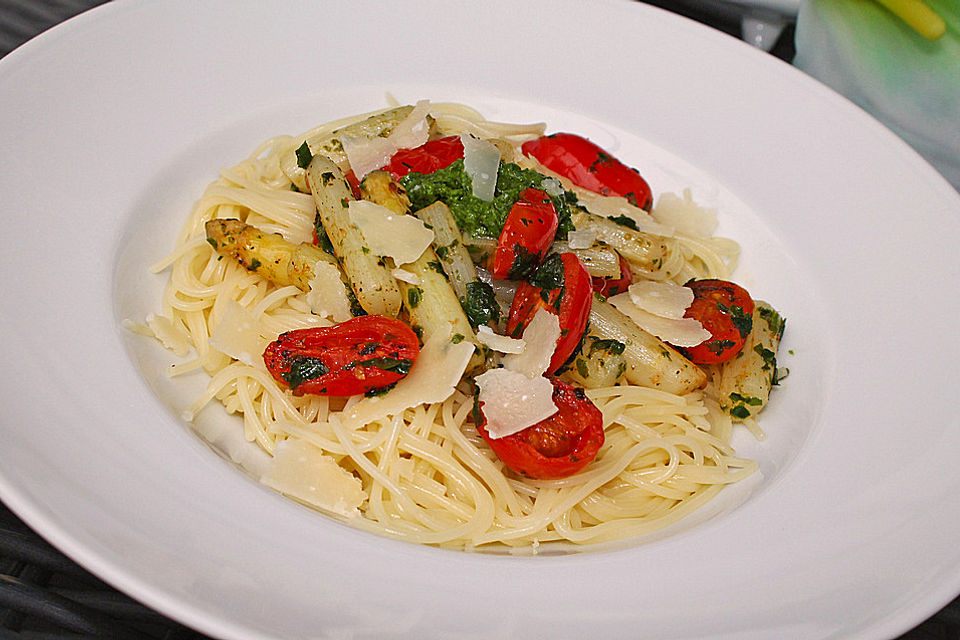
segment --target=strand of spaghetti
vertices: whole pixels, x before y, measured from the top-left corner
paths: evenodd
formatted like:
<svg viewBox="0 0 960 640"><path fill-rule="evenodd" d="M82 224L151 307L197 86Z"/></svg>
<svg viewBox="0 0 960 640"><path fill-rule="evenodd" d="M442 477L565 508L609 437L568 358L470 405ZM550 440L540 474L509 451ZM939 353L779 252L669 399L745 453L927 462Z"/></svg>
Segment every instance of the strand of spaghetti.
<svg viewBox="0 0 960 640"><path fill-rule="evenodd" d="M159 273L166 269L176 261L179 260L188 253L202 247L205 242L203 238L198 236L190 239L183 243L176 245L173 251L159 261L149 267L150 273Z"/></svg>
<svg viewBox="0 0 960 640"><path fill-rule="evenodd" d="M721 241L726 239L703 239L679 234L676 239L685 250L690 252L694 258L703 264L703 277L718 278L724 279L729 278L731 270L730 261L736 257L722 251L727 245Z"/></svg>
<svg viewBox="0 0 960 640"><path fill-rule="evenodd" d="M368 458L355 447L349 434L340 421L338 416L331 416L330 423L351 460L358 468L384 486L410 513L415 515L420 522L428 527L437 525L425 510L419 508L409 496L387 476L380 471ZM447 536L422 532L417 536L425 541L434 542L443 539Z"/></svg>
<svg viewBox="0 0 960 640"><path fill-rule="evenodd" d="M454 417L452 403L444 403L442 416L445 427L451 441L454 445L453 454L473 472L485 484L492 494L492 501L496 510L501 509L515 515L521 513L522 508L515 493L510 487L504 474L482 450L466 438L461 429L470 408L466 403L462 405L458 414Z"/></svg>
<svg viewBox="0 0 960 640"><path fill-rule="evenodd" d="M457 465L455 460L434 443L432 443L409 432L403 432L398 443L399 448L424 460L430 461L436 472L440 473L449 481L453 481L454 487L442 486L445 494L448 491L455 492L457 488L472 498L473 506L472 513L462 501L458 501L442 496L436 497L451 512L456 513L475 529L486 530L493 521L494 510L492 501L480 483L461 467ZM463 533L456 536L461 537Z"/></svg>
<svg viewBox="0 0 960 640"><path fill-rule="evenodd" d="M714 497L720 491L721 485L707 487L701 492L690 497L674 506L664 508L665 513L657 516L650 515L646 518L638 518L622 519L598 524L585 531L579 531L563 528L562 524L557 525L558 529L567 540L581 544L589 542L603 542L647 534L664 528L675 523Z"/></svg>
<svg viewBox="0 0 960 640"><path fill-rule="evenodd" d="M551 523L564 511L570 508L596 489L615 477L626 468L630 461L633 451L631 450L614 460L605 459L591 471L584 472L581 485L568 492L558 504L552 506L543 517L532 521L526 526L518 527L515 531L505 532L498 537L499 540L505 540L531 534L535 531L546 528L547 524ZM552 490L541 488L541 492L548 492ZM484 540L485 536L479 539Z"/></svg>

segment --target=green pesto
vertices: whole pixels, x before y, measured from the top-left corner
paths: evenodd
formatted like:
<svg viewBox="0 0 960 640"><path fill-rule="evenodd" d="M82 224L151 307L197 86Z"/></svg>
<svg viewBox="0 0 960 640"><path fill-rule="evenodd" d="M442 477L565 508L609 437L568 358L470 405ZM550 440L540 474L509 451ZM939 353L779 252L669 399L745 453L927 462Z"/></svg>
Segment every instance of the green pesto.
<svg viewBox="0 0 960 640"><path fill-rule="evenodd" d="M510 209L518 199L521 192L530 187L541 188L545 176L533 170L525 169L514 163L501 163L499 168L496 189L493 200L488 202L472 195L472 182L470 176L465 172L462 159L458 159L447 167L429 174L411 173L401 178L401 184L406 190L414 211L442 200L450 209L461 231L474 235L495 238L499 236ZM557 237L563 240L572 228L571 207L576 205L576 196L571 192L565 191L560 197L550 196L557 211L559 220Z"/></svg>

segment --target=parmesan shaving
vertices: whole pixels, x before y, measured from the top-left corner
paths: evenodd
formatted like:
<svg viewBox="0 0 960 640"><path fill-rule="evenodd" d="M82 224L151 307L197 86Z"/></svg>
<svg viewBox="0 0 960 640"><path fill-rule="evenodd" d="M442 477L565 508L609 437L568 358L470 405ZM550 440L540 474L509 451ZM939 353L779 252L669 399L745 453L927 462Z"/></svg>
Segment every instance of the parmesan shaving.
<svg viewBox="0 0 960 640"><path fill-rule="evenodd" d="M426 227L420 219L410 215L398 215L387 208L369 201L350 201L348 212L351 221L360 231L369 249L378 256L392 258L397 265L412 263L418 259L434 240L434 232Z"/></svg>
<svg viewBox="0 0 960 640"><path fill-rule="evenodd" d="M682 197L672 193L664 193L659 196L656 204L651 212L654 219L663 224L674 227L678 232L695 237L708 237L712 235L717 225L717 214L716 209L703 207L694 202L689 188L684 190Z"/></svg>
<svg viewBox="0 0 960 640"><path fill-rule="evenodd" d="M530 377L518 372L503 368L489 370L475 378L480 391L478 400L486 421L486 429L491 438L496 439L516 433L541 421L556 413L557 408L552 399L553 385L548 379L542 376Z"/></svg>
<svg viewBox="0 0 960 640"><path fill-rule="evenodd" d="M422 284L422 279L418 274L401 268L396 268L390 273L396 279L416 286Z"/></svg>
<svg viewBox="0 0 960 640"><path fill-rule="evenodd" d="M360 180L369 173L386 165L397 149L394 143L387 138L381 137L368 138L363 136L353 136L343 133L340 137L340 141L349 163L357 179Z"/></svg>
<svg viewBox="0 0 960 640"><path fill-rule="evenodd" d="M427 142L429 135L429 123L427 119L430 108L430 100L420 100L404 120L399 123L389 135L388 139L395 145L396 149L412 149L420 146Z"/></svg>
<svg viewBox="0 0 960 640"><path fill-rule="evenodd" d="M503 366L512 371L531 377L542 376L547 370L561 334L559 317L540 307L524 331L522 336L525 343L523 351L517 354L508 354L503 357Z"/></svg>
<svg viewBox="0 0 960 640"><path fill-rule="evenodd" d="M474 352L475 345L467 340L453 345L449 339L449 334L440 331L426 340L408 375L398 381L395 387L383 396L364 398L344 409L342 421L345 427L352 428L400 413L406 409L420 405L442 402L450 396L459 382Z"/></svg>
<svg viewBox="0 0 960 640"><path fill-rule="evenodd" d="M314 278L310 281L310 290L307 294L307 301L313 313L321 317L329 318L336 323L346 321L352 317L350 301L338 267L323 260L319 260L313 267Z"/></svg>
<svg viewBox="0 0 960 640"><path fill-rule="evenodd" d="M397 124L387 137L373 137L341 135L340 141L351 168L358 179L361 179L369 173L386 165L394 154L401 148L415 148L425 143L429 135L429 122L425 119L429 111L429 101L419 101L406 118Z"/></svg>
<svg viewBox="0 0 960 640"><path fill-rule="evenodd" d="M576 188L575 192L579 201L587 210L596 215L607 218L624 216L636 223L638 231L664 237L673 237L676 231L673 227L660 223L644 210L634 206L623 197L615 196L604 196L582 189Z"/></svg>
<svg viewBox="0 0 960 640"><path fill-rule="evenodd" d="M501 155L499 150L493 144L488 141L478 139L469 134L465 133L460 136L464 149L464 170L471 180L472 188L472 195L482 200L489 202L493 200L496 186Z"/></svg>
<svg viewBox="0 0 960 640"><path fill-rule="evenodd" d="M277 444L272 461L262 477L260 482L286 495L337 514L349 517L359 516L359 507L366 499L361 480L345 469L339 466L333 458L324 454L321 449L303 440L288 439Z"/></svg>
<svg viewBox="0 0 960 640"><path fill-rule="evenodd" d="M179 327L166 317L150 313L145 319L147 325L157 339L162 343L164 347L174 352L177 356L182 357L186 356L189 352L190 348L190 343L189 336Z"/></svg>
<svg viewBox="0 0 960 640"><path fill-rule="evenodd" d="M215 349L247 365L265 370L262 355L270 341L262 337L258 323L253 315L234 300L229 300L224 306L224 311L211 335L208 339L208 343Z"/></svg>
<svg viewBox="0 0 960 640"><path fill-rule="evenodd" d="M630 285L628 291L632 302L641 309L655 315L665 318L679 319L683 317L686 310L694 300L694 291L690 288L667 281L663 282L643 280Z"/></svg>
<svg viewBox="0 0 960 640"><path fill-rule="evenodd" d="M512 338L495 333L490 327L482 325L477 328L477 335L478 341L496 351L507 354L518 354L522 352L526 346L525 340Z"/></svg>
<svg viewBox="0 0 960 640"><path fill-rule="evenodd" d="M633 301L628 291L608 298L608 302L631 319L643 330L674 346L687 347L696 346L709 338L711 334L694 318L666 318L652 314L638 307Z"/></svg>

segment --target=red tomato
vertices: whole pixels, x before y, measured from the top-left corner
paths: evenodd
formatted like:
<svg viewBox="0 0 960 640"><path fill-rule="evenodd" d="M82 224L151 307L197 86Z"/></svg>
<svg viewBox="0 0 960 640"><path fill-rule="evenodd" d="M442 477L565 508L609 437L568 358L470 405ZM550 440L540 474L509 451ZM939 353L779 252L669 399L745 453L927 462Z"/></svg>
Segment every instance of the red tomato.
<svg viewBox="0 0 960 640"><path fill-rule="evenodd" d="M586 397L583 390L556 379L551 379L554 389L552 399L558 408L558 412L534 425L514 434L496 439L491 438L486 429L486 418L482 416L482 403L479 408L481 418L477 428L479 433L508 468L525 477L540 479L553 479L567 477L579 471L594 459L604 442L604 434L601 411Z"/></svg>
<svg viewBox="0 0 960 640"><path fill-rule="evenodd" d="M754 309L754 303L747 291L738 285L724 280L709 279L689 281L685 286L693 289L695 297L683 316L697 319L712 336L706 341L693 347L676 347L696 364L713 364L730 360L742 350L747 337L752 329L752 316Z"/></svg>
<svg viewBox="0 0 960 640"><path fill-rule="evenodd" d="M586 328L592 302L591 277L575 253L549 255L527 281L519 283L513 298L506 328L507 335L519 337L541 307L559 316L561 334L549 366L548 373L553 373L568 359L577 347Z"/></svg>
<svg viewBox="0 0 960 640"><path fill-rule="evenodd" d="M491 258L490 270L494 279L520 279L529 275L540 263L554 239L558 225L558 215L551 199L545 192L535 188L528 188L520 193L518 200L511 208L499 237L497 249Z"/></svg>
<svg viewBox="0 0 960 640"><path fill-rule="evenodd" d="M619 256L620 274L617 278L610 278L592 277L592 284L593 290L606 298L617 294L627 290L632 283L632 273L629 264L623 256Z"/></svg>
<svg viewBox="0 0 960 640"><path fill-rule="evenodd" d="M400 320L384 316L371 315L357 317L329 327L318 327L294 330L282 334L266 348L263 357L268 370L278 382L286 384L295 395L309 394L339 396L371 394L389 387L407 374L419 354L419 342L414 332Z"/></svg>
<svg viewBox="0 0 960 640"><path fill-rule="evenodd" d="M397 180L411 172L429 174L446 167L464 156L463 145L459 136L450 136L426 142L422 146L411 149L401 149L392 156L390 162L382 169L387 171Z"/></svg>
<svg viewBox="0 0 960 640"><path fill-rule="evenodd" d="M652 207L652 195L650 187L635 169L624 164L587 139L571 133L557 133L526 142L522 146L523 153L534 157L548 169L570 180L582 188L607 196L621 196L636 206L648 210Z"/></svg>

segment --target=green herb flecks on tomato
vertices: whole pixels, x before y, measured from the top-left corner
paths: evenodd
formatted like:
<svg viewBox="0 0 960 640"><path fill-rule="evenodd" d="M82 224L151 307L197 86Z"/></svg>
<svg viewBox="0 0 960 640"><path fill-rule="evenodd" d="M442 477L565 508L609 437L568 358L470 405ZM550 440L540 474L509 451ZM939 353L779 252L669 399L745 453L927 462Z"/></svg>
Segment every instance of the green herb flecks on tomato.
<svg viewBox="0 0 960 640"><path fill-rule="evenodd" d="M336 396L368 395L385 390L408 374L419 353L419 342L414 332L400 320L377 315L359 317L328 327L314 327L285 332L267 347L263 355L266 368L278 382L284 383L296 395L310 394Z"/></svg>

